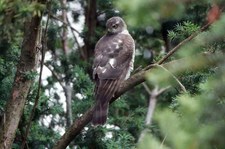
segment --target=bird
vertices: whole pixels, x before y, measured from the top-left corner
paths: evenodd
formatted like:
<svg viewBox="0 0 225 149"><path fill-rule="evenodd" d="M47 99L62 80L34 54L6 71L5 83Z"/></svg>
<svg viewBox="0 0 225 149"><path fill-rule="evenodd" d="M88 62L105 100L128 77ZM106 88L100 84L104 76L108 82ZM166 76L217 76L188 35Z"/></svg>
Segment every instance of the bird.
<svg viewBox="0 0 225 149"><path fill-rule="evenodd" d="M106 27L107 31L103 37L99 39L95 46L94 52L93 69L93 79L95 83L94 95L95 101L95 107L93 112L92 123L94 125L103 125L106 123L108 112L109 103L110 101L118 90L122 82L130 77L130 74L133 69L134 65L135 51L135 44L134 40L127 30L127 26L125 22L121 17L116 16L111 18L106 21Z"/></svg>

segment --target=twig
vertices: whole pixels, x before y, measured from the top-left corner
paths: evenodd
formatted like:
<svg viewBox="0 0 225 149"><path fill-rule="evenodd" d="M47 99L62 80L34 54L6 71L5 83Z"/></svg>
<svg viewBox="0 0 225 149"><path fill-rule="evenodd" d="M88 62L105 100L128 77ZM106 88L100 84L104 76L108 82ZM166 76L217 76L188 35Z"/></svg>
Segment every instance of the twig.
<svg viewBox="0 0 225 149"><path fill-rule="evenodd" d="M142 69L142 65L138 66L133 72L133 73L137 73L141 71Z"/></svg>
<svg viewBox="0 0 225 149"><path fill-rule="evenodd" d="M145 82L142 83L145 89L150 96L151 94L151 92L149 88Z"/></svg>
<svg viewBox="0 0 225 149"><path fill-rule="evenodd" d="M174 78L174 79L178 84L183 92L187 92L187 91L183 84L179 81L177 77L173 75L170 71L161 65L155 65L158 67L164 70L165 71Z"/></svg>
<svg viewBox="0 0 225 149"><path fill-rule="evenodd" d="M68 18L68 16L66 16L67 21L70 28L72 32L74 39L77 44L79 50L81 48L79 43L73 31L74 31L72 28L72 26Z"/></svg>
<svg viewBox="0 0 225 149"><path fill-rule="evenodd" d="M80 37L81 35L81 34L78 30L73 27L72 26L67 16L67 22L66 22L59 18L51 14L50 13L51 18L52 18L63 23L63 24L67 26L71 29L73 36L74 39L77 45L78 49L80 52L82 57L84 57L84 54L80 45L78 41L76 36L75 35L73 31L75 31Z"/></svg>
<svg viewBox="0 0 225 149"><path fill-rule="evenodd" d="M65 25L69 26L71 29L72 30L76 32L80 37L81 35L81 34L78 30L73 27L68 23L57 17L51 14L50 13L50 17L61 22Z"/></svg>
<svg viewBox="0 0 225 149"><path fill-rule="evenodd" d="M74 39L77 45L78 49L79 50L82 57L86 57L84 55L84 53L79 43L75 34L74 34L72 26L68 18L68 16L65 17L67 17L67 21L72 32L73 36ZM79 33L79 35L80 35L80 34Z"/></svg>
<svg viewBox="0 0 225 149"><path fill-rule="evenodd" d="M195 37L200 33L206 30L211 24L212 23L207 23L207 24L200 28L201 29L197 31L192 34L187 38L185 39L176 46L169 52L168 53L165 57L158 61L157 64L159 64L159 65L166 61L169 57L173 54L182 46L191 40Z"/></svg>
<svg viewBox="0 0 225 149"><path fill-rule="evenodd" d="M49 69L49 72L50 70L53 76L59 83L64 90L65 86L66 85L64 85L62 80L63 80L55 71L50 68L48 64L44 63L44 66Z"/></svg>
<svg viewBox="0 0 225 149"><path fill-rule="evenodd" d="M165 138L164 136L163 140L160 145L160 148L162 148L165 141L167 137L167 135L165 135Z"/></svg>
<svg viewBox="0 0 225 149"><path fill-rule="evenodd" d="M43 36L40 35L42 47L41 50L41 55L42 55L41 59L40 72L39 76L38 85L37 93L35 98L35 102L30 115L28 123L26 129L25 134L21 147L21 149L24 149L29 132L30 127L32 122L32 118L33 119L36 107L37 107L40 95L41 82L42 78L43 67L44 63L46 46L47 30L48 25L49 21L49 16L50 12L48 15L48 16L44 32ZM50 0L49 6L51 7L51 2ZM44 39L41 38L43 37Z"/></svg>

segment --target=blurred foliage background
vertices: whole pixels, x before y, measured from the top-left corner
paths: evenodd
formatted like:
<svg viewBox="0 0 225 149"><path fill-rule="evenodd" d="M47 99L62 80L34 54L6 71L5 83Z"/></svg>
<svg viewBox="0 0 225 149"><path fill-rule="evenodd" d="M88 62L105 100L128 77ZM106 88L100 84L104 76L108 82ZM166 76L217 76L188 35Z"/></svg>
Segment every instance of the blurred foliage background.
<svg viewBox="0 0 225 149"><path fill-rule="evenodd" d="M225 113L225 67L224 55L225 45L225 29L224 0L166 0L162 1L154 0L103 0L51 0L46 7L35 2L20 0L11 1L7 0L0 0L0 7L0 116L3 116L4 107L10 95L22 44L25 24L24 19L38 13L41 10L45 10L42 23L44 29L48 12L51 12L50 23L47 31L48 35L46 57L44 65L44 79L41 86L41 94L27 141L27 148L38 149L52 148L54 144L60 137L69 125L68 121L77 119L88 109L93 105L93 90L94 86L91 76L91 69L94 46L97 41L105 32L105 21L112 16L121 16L127 22L129 31L135 40L136 46L135 69L134 73L148 65L156 62L164 56L179 43L208 23L214 23L195 38L184 45L166 61L171 63L165 67L169 73L157 67L146 74L147 86L151 90L156 86L162 88L170 86L167 90L158 96L156 108L151 126L144 124L148 108L149 94L141 83L122 96L110 106L107 124L101 127L94 128L89 124L84 129L74 140L68 148L89 149L110 149L114 148L123 149L137 148L144 149L170 149L185 149L189 148L196 149L222 149L225 145L225 121L224 117ZM29 92L23 115L18 128L13 148L19 148L24 137L25 130L37 91L37 78ZM184 86L188 92L182 92L170 73L176 77ZM66 87L71 87L72 93L71 105L66 102L68 96ZM68 117L68 108L72 108L72 117ZM66 35L67 50L65 52L64 41ZM207 52L207 59L201 56ZM64 10L68 18L62 16ZM38 78L38 74L33 76Z"/></svg>

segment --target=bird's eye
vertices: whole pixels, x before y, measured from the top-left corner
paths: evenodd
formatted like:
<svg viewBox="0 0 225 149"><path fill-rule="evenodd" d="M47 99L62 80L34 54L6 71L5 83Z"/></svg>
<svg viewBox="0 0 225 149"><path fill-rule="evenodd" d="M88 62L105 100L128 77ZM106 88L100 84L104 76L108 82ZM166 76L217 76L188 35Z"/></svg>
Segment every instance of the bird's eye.
<svg viewBox="0 0 225 149"><path fill-rule="evenodd" d="M118 26L118 24L114 24L114 25L111 26L116 29Z"/></svg>

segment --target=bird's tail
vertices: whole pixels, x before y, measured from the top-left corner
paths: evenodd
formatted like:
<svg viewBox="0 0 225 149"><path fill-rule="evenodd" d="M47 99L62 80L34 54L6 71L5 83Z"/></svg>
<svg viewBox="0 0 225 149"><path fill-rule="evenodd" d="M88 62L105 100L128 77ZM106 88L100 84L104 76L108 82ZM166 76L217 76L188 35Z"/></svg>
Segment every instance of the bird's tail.
<svg viewBox="0 0 225 149"><path fill-rule="evenodd" d="M93 115L92 122L93 125L102 125L106 123L108 112L108 106L109 104L107 103L103 105L100 103L96 105Z"/></svg>
<svg viewBox="0 0 225 149"><path fill-rule="evenodd" d="M97 89L95 90L95 94L96 104L95 109L93 114L92 123L94 125L102 125L106 123L108 113L108 109L109 103L112 98L113 97L115 92L116 92L120 85L120 77L119 79L111 80L110 79L106 80L100 80L98 86L97 84Z"/></svg>

